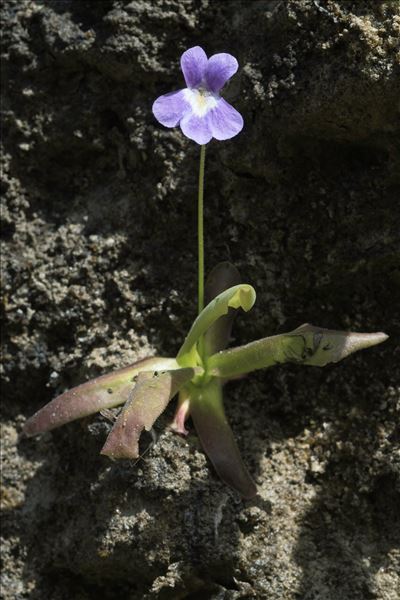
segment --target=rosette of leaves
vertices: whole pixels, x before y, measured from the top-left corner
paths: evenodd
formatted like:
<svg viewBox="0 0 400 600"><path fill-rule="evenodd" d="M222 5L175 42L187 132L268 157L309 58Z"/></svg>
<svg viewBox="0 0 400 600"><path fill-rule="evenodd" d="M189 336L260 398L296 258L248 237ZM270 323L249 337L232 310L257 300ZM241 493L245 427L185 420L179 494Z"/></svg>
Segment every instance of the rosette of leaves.
<svg viewBox="0 0 400 600"><path fill-rule="evenodd" d="M207 280L205 290L207 304L194 322L183 344L175 358L154 357L145 359L126 367L94 379L65 392L43 407L26 422L23 432L29 437L50 430L72 421L112 407L123 406L100 452L114 459L122 458L135 459L139 457L139 439L143 430L150 431L154 423L174 396L179 393L178 406L172 428L179 433L186 434L185 422L190 414L203 448L221 479L245 498L252 498L257 492L256 486L244 464L225 413L223 402L223 383L257 370L288 362L319 367L340 361L356 351L381 343L388 338L385 333L360 333L337 331L305 324L290 332L260 339L242 346L227 349L234 319L239 309L250 311L257 296L251 285L241 283L237 269L227 261L216 265Z"/></svg>

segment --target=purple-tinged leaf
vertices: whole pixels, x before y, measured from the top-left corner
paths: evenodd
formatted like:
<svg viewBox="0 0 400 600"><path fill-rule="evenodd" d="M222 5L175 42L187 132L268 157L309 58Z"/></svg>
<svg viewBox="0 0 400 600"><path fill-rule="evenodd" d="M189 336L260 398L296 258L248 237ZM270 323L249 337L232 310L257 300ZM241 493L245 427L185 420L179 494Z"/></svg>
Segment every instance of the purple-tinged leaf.
<svg viewBox="0 0 400 600"><path fill-rule="evenodd" d="M240 347L230 349L214 354L207 363L208 373L216 377L228 378L287 362L322 367L330 363L336 363L355 352L384 342L388 337L385 333L363 333L347 332L325 329L308 324L304 324L291 332L262 339Z"/></svg>
<svg viewBox="0 0 400 600"><path fill-rule="evenodd" d="M163 372L159 374L149 373L140 373L136 384L129 399L117 419L100 453L113 458L137 458L139 454L139 439L143 429L149 431L157 419L165 409L172 397L178 392L180 388L194 377L196 369L186 368Z"/></svg>
<svg viewBox="0 0 400 600"><path fill-rule="evenodd" d="M208 276L205 285L205 300L206 304L210 303L214 298L227 289L240 284L241 280L239 272L236 267L227 261L216 264ZM226 348L229 342L233 323L237 312L233 308L229 308L227 314L222 316L210 326L204 335L204 340L203 347L205 356L209 356Z"/></svg>
<svg viewBox="0 0 400 600"><path fill-rule="evenodd" d="M187 436L186 435L190 432L186 429L185 424L186 420L190 417L190 390L184 386L179 392L178 400L178 404L175 413L174 418L169 428L176 433Z"/></svg>
<svg viewBox="0 0 400 600"><path fill-rule="evenodd" d="M32 436L55 428L77 419L87 416L105 409L117 406L126 402L135 383L135 378L141 371L164 370L178 368L176 360L168 358L155 357L141 360L126 367L104 375L77 386L57 397L47 404L27 420L23 429L23 435Z"/></svg>
<svg viewBox="0 0 400 600"><path fill-rule="evenodd" d="M215 378L202 388L192 386L192 391L190 407L192 419L204 450L213 464L217 473L224 482L237 491L246 499L254 497L258 492L255 484L245 467L224 410L221 385Z"/></svg>

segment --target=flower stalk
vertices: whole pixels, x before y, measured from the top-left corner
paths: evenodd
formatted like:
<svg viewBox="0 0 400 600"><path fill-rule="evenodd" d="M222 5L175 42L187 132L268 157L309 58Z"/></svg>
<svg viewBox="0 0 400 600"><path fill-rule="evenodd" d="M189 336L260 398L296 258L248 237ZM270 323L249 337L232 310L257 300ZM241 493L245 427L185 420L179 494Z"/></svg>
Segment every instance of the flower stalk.
<svg viewBox="0 0 400 600"><path fill-rule="evenodd" d="M199 179L198 182L198 314L200 314L204 307L204 184L205 162L206 144L201 145L200 154Z"/></svg>

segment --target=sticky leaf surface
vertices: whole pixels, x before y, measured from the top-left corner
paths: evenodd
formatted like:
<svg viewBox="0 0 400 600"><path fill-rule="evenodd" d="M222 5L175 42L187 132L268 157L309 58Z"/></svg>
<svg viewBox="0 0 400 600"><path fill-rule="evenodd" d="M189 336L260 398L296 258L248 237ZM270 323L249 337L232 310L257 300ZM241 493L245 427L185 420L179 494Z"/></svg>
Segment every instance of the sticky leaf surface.
<svg viewBox="0 0 400 600"><path fill-rule="evenodd" d="M137 458L139 454L139 439L143 430L149 431L156 420L165 409L171 399L179 390L185 384L195 375L195 370L190 368L184 368L156 374L152 373L140 373L136 384L129 399L115 423L101 452L113 458Z"/></svg>
<svg viewBox="0 0 400 600"><path fill-rule="evenodd" d="M359 333L331 330L318 327L308 324L304 324L291 332L262 339L237 348L230 349L217 353L210 358L207 365L210 374L219 377L228 378L260 369L287 362L322 367L330 363L336 363L357 351L381 343L389 337L383 333Z"/></svg>
<svg viewBox="0 0 400 600"><path fill-rule="evenodd" d="M141 360L131 365L94 379L69 390L52 400L32 416L25 424L23 434L27 436L32 436L50 430L77 419L90 415L99 411L117 406L126 402L135 384L135 377L142 371L170 369L179 368L174 359L153 357Z"/></svg>

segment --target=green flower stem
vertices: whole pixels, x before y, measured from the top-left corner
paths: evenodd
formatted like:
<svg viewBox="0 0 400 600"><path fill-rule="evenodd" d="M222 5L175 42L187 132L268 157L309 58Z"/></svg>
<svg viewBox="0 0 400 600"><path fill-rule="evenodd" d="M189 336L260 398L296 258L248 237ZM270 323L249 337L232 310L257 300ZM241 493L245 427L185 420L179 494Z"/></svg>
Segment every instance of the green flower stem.
<svg viewBox="0 0 400 600"><path fill-rule="evenodd" d="M200 314L204 307L204 213L203 207L204 205L204 182L205 160L206 145L201 145L198 190L198 314Z"/></svg>

